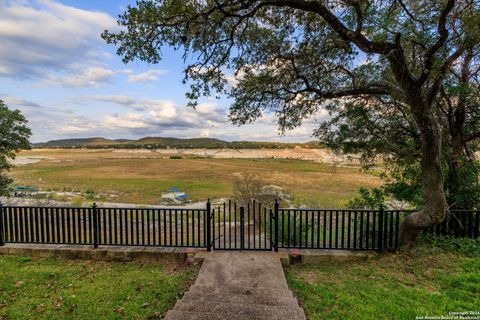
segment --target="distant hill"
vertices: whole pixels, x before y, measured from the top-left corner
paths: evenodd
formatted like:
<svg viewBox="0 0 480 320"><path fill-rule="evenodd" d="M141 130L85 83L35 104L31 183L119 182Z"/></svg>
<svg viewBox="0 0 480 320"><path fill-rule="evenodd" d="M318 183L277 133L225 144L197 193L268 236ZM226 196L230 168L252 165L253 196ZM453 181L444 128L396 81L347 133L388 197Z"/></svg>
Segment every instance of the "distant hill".
<svg viewBox="0 0 480 320"><path fill-rule="evenodd" d="M197 138L185 139L166 137L147 137L136 140L122 139L107 139L100 137L92 138L66 139L57 140L53 140L46 142L33 144L33 148L88 148L92 149L107 148L115 148L138 149L143 148L150 149L173 148L180 149L199 148L216 149L221 148L244 149L250 149L267 148L272 149L300 147L307 148L322 148L322 144L318 142L296 143L257 142L247 141L234 141L230 142L213 138Z"/></svg>
<svg viewBox="0 0 480 320"><path fill-rule="evenodd" d="M76 147L91 146L95 145L99 146L108 145L112 145L122 143L124 143L128 141L111 140L99 137L95 137L91 138L67 139L53 140L43 143L37 143L32 145L35 147L64 147L69 148Z"/></svg>

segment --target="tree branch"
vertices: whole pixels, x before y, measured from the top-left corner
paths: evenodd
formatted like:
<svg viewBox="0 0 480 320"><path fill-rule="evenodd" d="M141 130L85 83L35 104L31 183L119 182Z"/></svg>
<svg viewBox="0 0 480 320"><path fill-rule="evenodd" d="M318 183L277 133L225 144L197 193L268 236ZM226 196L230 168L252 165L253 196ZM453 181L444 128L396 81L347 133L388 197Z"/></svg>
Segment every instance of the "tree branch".
<svg viewBox="0 0 480 320"><path fill-rule="evenodd" d="M300 90L294 91L289 91L289 93L294 94L299 94L307 92L315 93L318 99L332 99L346 97L350 96L367 95L383 95L388 94L388 90L384 87L367 87L346 89L328 92L324 92L318 89L306 86L305 88Z"/></svg>
<svg viewBox="0 0 480 320"><path fill-rule="evenodd" d="M466 142L464 143L470 142L477 139L480 139L480 132L478 132L476 133L471 135L465 138L464 142Z"/></svg>
<svg viewBox="0 0 480 320"><path fill-rule="evenodd" d="M444 75L453 62L457 59L463 54L464 50L463 48L459 48L447 58L440 69L440 74L431 86L427 96L427 103L430 105L433 101L441 86L442 82L444 79Z"/></svg>
<svg viewBox="0 0 480 320"><path fill-rule="evenodd" d="M418 81L421 84L423 84L431 73L434 62L434 56L439 49L445 44L448 38L449 32L446 27L447 17L449 13L453 10L455 4L455 0L448 0L447 4L443 10L440 15L438 24L437 29L440 36L434 45L427 50L425 54L425 59L424 70Z"/></svg>
<svg viewBox="0 0 480 320"><path fill-rule="evenodd" d="M342 39L353 43L366 53L387 54L392 50L396 49L394 44L387 42L377 42L368 40L361 32L361 30L352 31L343 24L338 17L319 1L293 0L266 0L261 2L263 6L288 7L314 13L320 15Z"/></svg>

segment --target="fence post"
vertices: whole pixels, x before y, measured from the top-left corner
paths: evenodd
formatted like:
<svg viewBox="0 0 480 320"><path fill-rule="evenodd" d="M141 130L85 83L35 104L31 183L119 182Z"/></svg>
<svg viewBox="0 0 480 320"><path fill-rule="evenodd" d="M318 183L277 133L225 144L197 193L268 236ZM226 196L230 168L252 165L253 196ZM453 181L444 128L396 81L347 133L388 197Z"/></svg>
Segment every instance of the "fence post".
<svg viewBox="0 0 480 320"><path fill-rule="evenodd" d="M0 201L0 246L3 246L5 243L4 239L3 224L3 205Z"/></svg>
<svg viewBox="0 0 480 320"><path fill-rule="evenodd" d="M241 245L240 243L240 248L243 252L244 248L244 222L245 208L246 207L242 206L240 208L240 239Z"/></svg>
<svg viewBox="0 0 480 320"><path fill-rule="evenodd" d="M480 229L480 211L477 210L475 216L474 236L475 240L476 239L479 237Z"/></svg>
<svg viewBox="0 0 480 320"><path fill-rule="evenodd" d="M383 239L383 234L384 230L383 229L384 211L383 207L380 207L379 212L379 217L378 236L378 251L379 253L383 253L384 252Z"/></svg>
<svg viewBox="0 0 480 320"><path fill-rule="evenodd" d="M279 227L278 229L279 211L279 206L278 199L275 199L274 210L274 251L277 252L278 252L278 233Z"/></svg>
<svg viewBox="0 0 480 320"><path fill-rule="evenodd" d="M98 233L98 212L96 203L93 203L92 209L93 211L93 233L94 249L98 248L98 243L99 243L98 239L99 234Z"/></svg>
<svg viewBox="0 0 480 320"><path fill-rule="evenodd" d="M206 224L207 242L207 251L211 251L212 247L211 234L211 203L209 198L206 205Z"/></svg>

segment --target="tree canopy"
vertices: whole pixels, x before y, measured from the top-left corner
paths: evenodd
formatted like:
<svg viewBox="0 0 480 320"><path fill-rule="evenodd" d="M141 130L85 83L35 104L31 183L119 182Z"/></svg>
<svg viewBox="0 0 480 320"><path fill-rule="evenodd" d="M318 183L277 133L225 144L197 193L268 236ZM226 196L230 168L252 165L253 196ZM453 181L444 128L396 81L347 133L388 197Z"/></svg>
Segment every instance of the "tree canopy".
<svg viewBox="0 0 480 320"><path fill-rule="evenodd" d="M423 210L408 217L403 225L402 242L409 242L416 237L421 229L444 220L446 204L442 163L443 122L437 114L442 111L437 102L447 88L446 82L456 82L459 61L468 61L468 70L478 69L479 56L480 24L479 2L472 0L448 0L438 1L416 0L326 0L322 1L292 0L142 0L131 6L117 20L122 29L117 33L103 32L106 42L118 45L118 53L127 62L138 59L157 64L161 59L162 47L170 46L182 51L188 65L185 69L185 82L190 83L189 97L193 107L202 95L225 94L233 99L229 114L234 123L242 124L254 121L267 111L277 114L279 127L283 130L301 125L302 121L313 116L323 107L336 112L344 105L364 98L369 108L377 110L378 105L396 105L395 109L384 108L379 114L406 111L406 118L399 114L397 121L411 121L418 140L419 163L425 206Z"/></svg>
<svg viewBox="0 0 480 320"><path fill-rule="evenodd" d="M23 115L17 110L11 111L0 99L0 194L4 194L8 191L8 187L12 180L6 173L13 167L9 160L14 159L19 150L30 149L30 143L28 139L31 135L31 131L27 126L27 121Z"/></svg>
<svg viewBox="0 0 480 320"><path fill-rule="evenodd" d="M186 67L186 80L194 80L188 97L196 100L199 96L225 92L236 100L232 108L232 118L241 123L254 120L265 110L274 110L280 117L280 125L287 127L295 125L322 106L321 101L361 95L388 95L399 101L407 101L401 84L427 84L429 88L424 93L433 100L451 65L480 40L478 3L474 1L312 1L291 0L287 1L217 1L168 0L164 1L138 1L137 7L129 7L119 19L119 24L127 29L118 33L105 32L103 36L106 40L119 46L118 51L126 63L137 58L156 64L161 60L161 48L166 45L183 50L184 57L194 56L194 62ZM228 72L233 70L240 79L234 88L226 88ZM393 68L404 69L395 74ZM405 76L399 82L397 76Z"/></svg>

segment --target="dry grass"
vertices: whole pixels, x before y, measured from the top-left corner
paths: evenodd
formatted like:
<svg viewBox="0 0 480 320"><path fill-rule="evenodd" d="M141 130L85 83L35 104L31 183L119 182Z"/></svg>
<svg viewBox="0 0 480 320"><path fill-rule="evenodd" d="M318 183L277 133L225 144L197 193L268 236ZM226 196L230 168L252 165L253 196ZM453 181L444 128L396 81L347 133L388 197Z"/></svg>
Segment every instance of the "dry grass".
<svg viewBox="0 0 480 320"><path fill-rule="evenodd" d="M120 192L120 197L115 201L152 204L158 203L162 190L172 187L177 187L188 193L193 201L232 196L234 180L246 172L258 174L268 183L283 187L290 193L297 204L326 207L341 206L362 186L380 185L380 180L376 175L363 172L358 168L351 167L347 168L341 167L333 168L327 164L295 160L253 159L225 159L195 158L171 159L166 154L124 151L98 150L34 150L21 153L21 156L43 156L55 159L46 159L34 164L19 166L12 171L13 177L21 184L28 184L44 190L63 190L84 191L88 189L103 193Z"/></svg>

